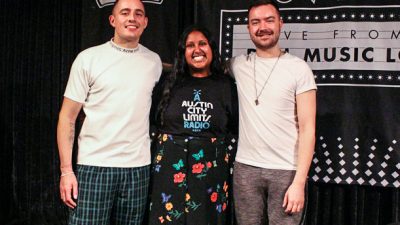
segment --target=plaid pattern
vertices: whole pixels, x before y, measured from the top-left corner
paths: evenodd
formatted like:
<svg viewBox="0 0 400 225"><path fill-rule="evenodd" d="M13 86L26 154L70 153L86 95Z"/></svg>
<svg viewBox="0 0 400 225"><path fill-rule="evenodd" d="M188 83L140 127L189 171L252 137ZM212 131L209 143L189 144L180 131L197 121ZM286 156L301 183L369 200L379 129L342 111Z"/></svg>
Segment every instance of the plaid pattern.
<svg viewBox="0 0 400 225"><path fill-rule="evenodd" d="M119 225L141 225L146 207L148 191L150 166L134 168L116 168L77 165L78 192L77 207L70 212L69 221L68 225L107 225L111 223Z"/></svg>

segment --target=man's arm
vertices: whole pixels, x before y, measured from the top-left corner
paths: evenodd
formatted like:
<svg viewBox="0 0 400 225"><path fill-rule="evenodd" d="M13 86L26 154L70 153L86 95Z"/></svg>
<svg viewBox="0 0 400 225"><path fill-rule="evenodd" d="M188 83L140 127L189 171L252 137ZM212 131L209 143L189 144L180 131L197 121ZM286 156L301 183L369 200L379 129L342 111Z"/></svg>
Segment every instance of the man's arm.
<svg viewBox="0 0 400 225"><path fill-rule="evenodd" d="M286 207L285 212L290 213L300 212L304 206L305 193L304 192L308 173L313 156L315 144L316 104L316 90L310 90L296 96L297 112L299 127L298 160L296 173L292 183L289 187L284 198L283 207Z"/></svg>
<svg viewBox="0 0 400 225"><path fill-rule="evenodd" d="M59 152L60 160L60 168L61 172L60 183L60 196L64 203L68 206L72 208L76 207L76 203L72 200L77 198L78 192L77 186L78 186L76 178L73 172L72 163L72 153L75 134L75 127L76 119L82 107L82 103L76 102L65 97L59 114L57 130L57 140ZM71 194L73 194L73 199L71 195Z"/></svg>

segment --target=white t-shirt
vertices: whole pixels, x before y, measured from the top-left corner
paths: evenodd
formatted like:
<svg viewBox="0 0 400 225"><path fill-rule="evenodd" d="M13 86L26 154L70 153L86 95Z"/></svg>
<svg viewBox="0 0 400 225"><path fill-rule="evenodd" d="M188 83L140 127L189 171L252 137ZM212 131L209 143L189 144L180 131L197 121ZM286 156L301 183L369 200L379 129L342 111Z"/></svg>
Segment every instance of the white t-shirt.
<svg viewBox="0 0 400 225"><path fill-rule="evenodd" d="M296 108L296 95L316 88L313 73L307 64L302 60L288 53L281 56L277 63L277 58L264 58L258 57L254 52L249 55L241 55L232 59L231 64L231 69L237 84L239 100L239 134L238 151L236 157L236 161L253 166L270 169L295 170L297 166L298 142L298 124ZM254 60L255 60L257 91L259 94L266 80L268 79L267 83L259 98L259 105L255 104L256 95L254 73ZM267 77L276 61L276 66L269 78Z"/></svg>
<svg viewBox="0 0 400 225"><path fill-rule="evenodd" d="M162 72L162 64L158 55L141 45L134 49L121 48L111 41L85 50L77 56L72 66L69 79L64 96L77 102L83 103L83 109L86 116L78 140L79 147L77 163L83 165L110 167L138 167L150 164L149 111L150 111L152 91Z"/></svg>

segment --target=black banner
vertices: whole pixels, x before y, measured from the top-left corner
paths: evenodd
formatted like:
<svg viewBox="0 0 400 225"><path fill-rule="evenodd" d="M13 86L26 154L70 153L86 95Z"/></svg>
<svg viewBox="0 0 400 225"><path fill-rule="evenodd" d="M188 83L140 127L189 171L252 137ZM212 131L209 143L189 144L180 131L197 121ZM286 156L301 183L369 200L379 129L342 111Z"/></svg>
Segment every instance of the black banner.
<svg viewBox="0 0 400 225"><path fill-rule="evenodd" d="M289 52L305 60L313 69L318 87L317 96L317 137L316 150L310 173L310 179L316 182L393 187L399 187L400 165L400 91L400 8L397 1L365 1L277 0L281 8L281 16L284 21L284 26L281 32L280 46ZM220 51L224 61L238 54L245 54L255 48L250 40L247 29L247 1L232 2L211 0L209 1L199 1L199 22L212 25L213 32L219 34Z"/></svg>

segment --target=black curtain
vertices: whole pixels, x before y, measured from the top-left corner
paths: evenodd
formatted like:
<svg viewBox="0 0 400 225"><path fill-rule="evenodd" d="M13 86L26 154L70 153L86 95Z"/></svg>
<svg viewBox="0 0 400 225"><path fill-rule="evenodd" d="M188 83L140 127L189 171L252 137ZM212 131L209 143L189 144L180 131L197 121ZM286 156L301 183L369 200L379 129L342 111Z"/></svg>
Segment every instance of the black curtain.
<svg viewBox="0 0 400 225"><path fill-rule="evenodd" d="M62 1L5 0L0 1L1 47L1 78L0 87L2 108L0 106L1 122L1 179L0 183L1 193L1 201L0 224L64 224L65 218L65 208L60 204L58 187L59 177L59 164L56 143L56 126L59 109L72 61L79 51L81 10L80 1L74 0Z"/></svg>
<svg viewBox="0 0 400 225"><path fill-rule="evenodd" d="M30 224L34 225L57 224L66 224L67 209L62 204L59 198L59 163L56 142L56 125L63 94L72 62L78 53L89 44L83 41L82 34L90 31L82 26L86 14L82 6L92 0L42 0L38 1L28 0L1 0L0 5L1 44L0 49L0 90L1 102L0 113L1 117L0 168L0 202L1 206L0 217L0 224ZM324 224L341 225L355 224L360 225L368 224L383 225L399 220L399 189L351 185L324 184L309 182L308 207L305 224L326 225ZM171 37L162 37L153 34L146 34L146 45L150 45L154 40L155 46L150 48L156 51L165 45L167 50L161 50L163 61L171 62L178 35L187 25L208 15L206 12L192 14L197 6L195 1L175 1L176 6L170 16L177 16L175 25L167 23L162 26L171 26ZM151 23L158 23L161 17L156 15L150 18ZM164 13L164 18L169 15Z"/></svg>
<svg viewBox="0 0 400 225"><path fill-rule="evenodd" d="M400 210L399 205L400 201L399 190L394 188L373 187L369 186L346 185L315 183L309 182L307 211L305 221L305 225L386 225L400 221Z"/></svg>

